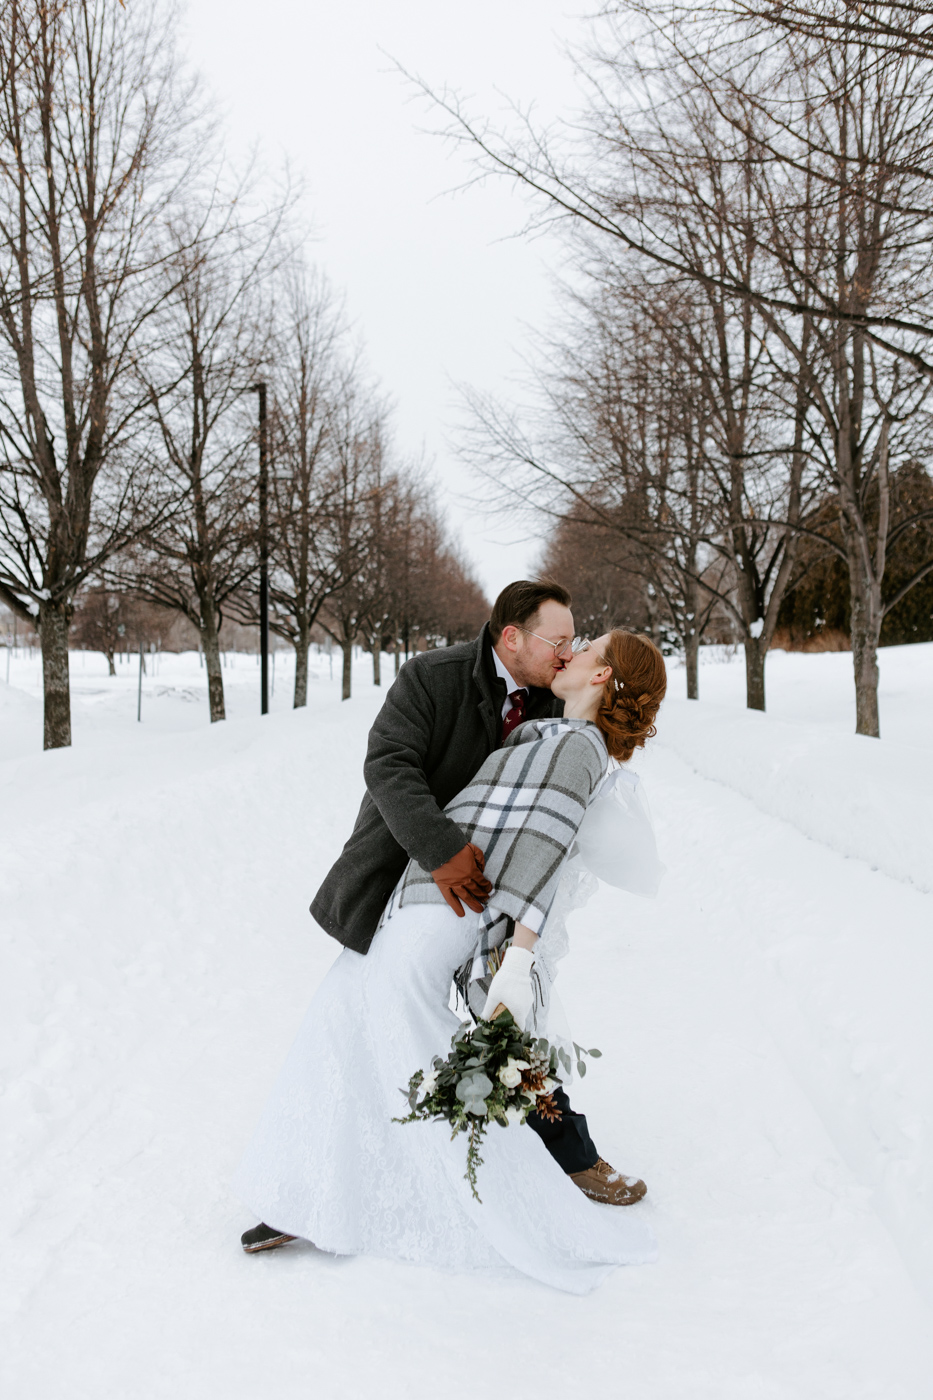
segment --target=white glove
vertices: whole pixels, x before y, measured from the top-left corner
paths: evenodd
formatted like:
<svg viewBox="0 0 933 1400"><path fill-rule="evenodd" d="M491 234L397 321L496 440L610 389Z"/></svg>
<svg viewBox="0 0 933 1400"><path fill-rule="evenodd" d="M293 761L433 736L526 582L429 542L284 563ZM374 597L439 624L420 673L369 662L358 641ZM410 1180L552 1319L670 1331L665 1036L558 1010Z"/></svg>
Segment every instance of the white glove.
<svg viewBox="0 0 933 1400"><path fill-rule="evenodd" d="M532 1007L534 999L531 977L534 955L531 951L512 945L507 949L499 969L493 977L483 1012L483 1019L490 1019L499 1004L503 1004L512 1015L517 1025L523 1030Z"/></svg>

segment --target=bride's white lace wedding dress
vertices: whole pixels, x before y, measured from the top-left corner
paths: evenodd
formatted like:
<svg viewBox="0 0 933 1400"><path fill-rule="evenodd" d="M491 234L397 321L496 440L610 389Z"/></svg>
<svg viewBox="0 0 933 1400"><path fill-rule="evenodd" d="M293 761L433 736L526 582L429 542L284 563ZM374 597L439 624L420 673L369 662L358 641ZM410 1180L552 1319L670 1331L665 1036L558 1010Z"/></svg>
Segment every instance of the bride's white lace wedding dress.
<svg viewBox="0 0 933 1400"><path fill-rule="evenodd" d="M236 1192L267 1224L338 1254L368 1253L457 1269L515 1268L542 1282L577 1294L592 1290L616 1265L648 1262L656 1256L653 1236L637 1211L593 1203L567 1178L530 1126L490 1127L483 1141L478 1203L464 1178L466 1144L442 1123L394 1123L408 1109L401 1090L416 1069L428 1067L434 1054L445 1056L460 1019L447 1007L452 974L469 956L477 940L477 916L456 917L445 905L417 904L398 909L380 928L366 956L344 949L320 986L236 1175Z"/></svg>

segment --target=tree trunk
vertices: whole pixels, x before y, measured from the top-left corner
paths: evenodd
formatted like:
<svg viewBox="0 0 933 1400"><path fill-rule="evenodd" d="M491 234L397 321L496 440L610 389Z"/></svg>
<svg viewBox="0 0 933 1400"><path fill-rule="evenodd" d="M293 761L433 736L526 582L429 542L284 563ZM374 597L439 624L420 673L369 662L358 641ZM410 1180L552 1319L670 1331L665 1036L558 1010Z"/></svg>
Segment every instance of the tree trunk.
<svg viewBox="0 0 933 1400"><path fill-rule="evenodd" d="M110 676L117 676L114 655L114 651L110 649L105 652L108 661L109 673Z"/></svg>
<svg viewBox="0 0 933 1400"><path fill-rule="evenodd" d="M688 630L684 640L687 694L688 699L695 700L699 699L698 666L699 638L695 626L688 626Z"/></svg>
<svg viewBox="0 0 933 1400"><path fill-rule="evenodd" d="M300 626L298 637L295 644L296 658L296 667L293 708L306 708L307 702L309 636L309 628Z"/></svg>
<svg viewBox="0 0 933 1400"><path fill-rule="evenodd" d="M880 738L880 725L878 699L878 688L879 674L876 649L864 636L859 637L853 629L853 657L856 697L856 734Z"/></svg>
<svg viewBox="0 0 933 1400"><path fill-rule="evenodd" d="M373 639L373 682L374 686L381 686L381 637Z"/></svg>
<svg viewBox="0 0 933 1400"><path fill-rule="evenodd" d="M222 666L218 635L213 606L202 607L201 639L207 672L210 712L211 723L225 720L224 689L222 675Z"/></svg>
<svg viewBox="0 0 933 1400"><path fill-rule="evenodd" d="M341 647L343 655L342 690L342 700L348 700L351 696L352 659L353 653L353 647L352 642L344 642Z"/></svg>
<svg viewBox="0 0 933 1400"><path fill-rule="evenodd" d="M889 422L885 416L880 437L878 466L879 516L874 533L874 549L863 514L851 503L857 498L851 488L846 494L841 519L849 569L851 614L851 636L856 697L856 734L880 738L878 694L879 673L877 651L883 618L882 587L886 565L887 537L890 518L890 483L888 474Z"/></svg>
<svg viewBox="0 0 933 1400"><path fill-rule="evenodd" d="M767 652L766 647L762 647L761 639L747 637L744 642L746 667L747 708L765 711L765 659Z"/></svg>
<svg viewBox="0 0 933 1400"><path fill-rule="evenodd" d="M71 746L71 729L68 636L72 612L71 605L42 601L39 606L39 628L43 668L44 710L44 750Z"/></svg>
<svg viewBox="0 0 933 1400"><path fill-rule="evenodd" d="M851 612L851 636L856 697L856 734L880 738L880 724L878 698L879 670L877 660L877 649L881 623L880 610L873 608L871 596L865 597L850 566Z"/></svg>
<svg viewBox="0 0 933 1400"><path fill-rule="evenodd" d="M395 676L398 676L400 668L400 650L398 644L396 644L394 652L394 672Z"/></svg>

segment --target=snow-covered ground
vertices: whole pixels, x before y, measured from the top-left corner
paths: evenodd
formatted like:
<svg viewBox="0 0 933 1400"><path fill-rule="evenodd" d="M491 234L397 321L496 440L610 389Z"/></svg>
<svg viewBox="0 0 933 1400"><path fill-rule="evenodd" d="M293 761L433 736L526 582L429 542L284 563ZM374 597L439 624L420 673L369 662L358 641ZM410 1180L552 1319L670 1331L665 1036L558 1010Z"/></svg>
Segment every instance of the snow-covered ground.
<svg viewBox="0 0 933 1400"><path fill-rule="evenodd" d="M645 1176L662 1255L657 1266L621 1271L587 1299L561 1296L516 1276L479 1279L365 1259L334 1259L306 1246L248 1259L237 1238L251 1221L225 1183L316 984L339 951L306 914L311 895L349 830L359 799L365 734L379 703L367 657L356 664L354 700L343 705L326 656L314 658L308 710L290 711L291 665L278 657L272 715L260 719L255 658L228 658L228 723L210 726L197 656L161 657L144 681L142 724L136 724L136 661L111 680L102 657L73 656L75 748L42 755L38 657L0 658L0 920L2 927L3 1188L0 1207L5 1393L30 1400L282 1397L468 1397L492 1390L525 1398L596 1394L653 1400L927 1400L933 1377L933 1089L931 816L933 646L882 652L882 744L854 738L850 656L771 656L767 717L743 711L741 657L703 663L700 705L685 702L676 670L654 748L640 758L669 872L654 903L606 890L578 916L560 987L576 1032L605 1053L574 1092L606 1157Z"/></svg>

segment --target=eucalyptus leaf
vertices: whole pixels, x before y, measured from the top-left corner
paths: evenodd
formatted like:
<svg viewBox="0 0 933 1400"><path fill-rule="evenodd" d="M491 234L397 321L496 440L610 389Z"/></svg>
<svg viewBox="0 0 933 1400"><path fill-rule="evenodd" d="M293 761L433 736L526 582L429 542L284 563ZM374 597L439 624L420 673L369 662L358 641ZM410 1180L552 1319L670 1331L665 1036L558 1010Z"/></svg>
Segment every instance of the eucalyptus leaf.
<svg viewBox="0 0 933 1400"><path fill-rule="evenodd" d="M477 1100L483 1102L493 1088L492 1082L483 1072L475 1072L470 1075L466 1075L461 1079L456 1088L456 1097L469 1108L469 1100Z"/></svg>

